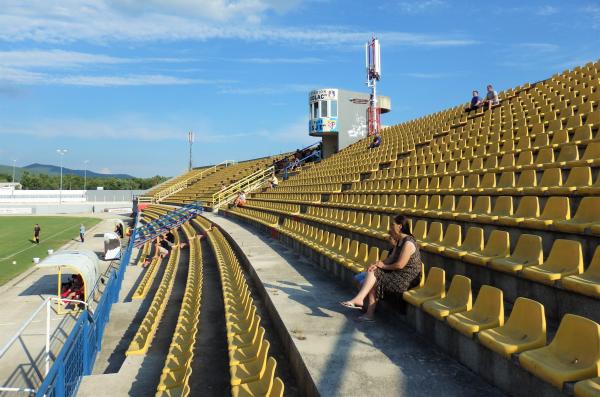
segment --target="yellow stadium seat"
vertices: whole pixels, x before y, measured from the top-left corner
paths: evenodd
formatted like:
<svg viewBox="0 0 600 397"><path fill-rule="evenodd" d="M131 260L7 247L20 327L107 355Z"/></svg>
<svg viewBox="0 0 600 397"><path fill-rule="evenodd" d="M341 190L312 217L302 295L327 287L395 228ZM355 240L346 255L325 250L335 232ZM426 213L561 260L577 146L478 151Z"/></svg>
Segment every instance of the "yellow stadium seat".
<svg viewBox="0 0 600 397"><path fill-rule="evenodd" d="M507 215L498 217L497 222L503 225L512 226L516 226L523 222L526 218L538 218L540 214L539 203L538 197L534 196L524 196L520 198L520 200L517 209L513 215L509 216Z"/></svg>
<svg viewBox="0 0 600 397"><path fill-rule="evenodd" d="M574 397L596 397L600 396L600 377L596 377L594 378L585 380L577 382L574 387Z"/></svg>
<svg viewBox="0 0 600 397"><path fill-rule="evenodd" d="M460 196L457 204L455 210L449 213L442 213L439 215L443 218L448 219L456 218L460 214L470 213L472 210L472 196Z"/></svg>
<svg viewBox="0 0 600 397"><path fill-rule="evenodd" d="M471 310L463 312L451 314L447 319L449 325L465 335L470 337L474 334L486 329L502 326L504 322L504 312L503 295L502 290L487 285L483 285L479 292Z"/></svg>
<svg viewBox="0 0 600 397"><path fill-rule="evenodd" d="M554 166L565 166L568 164L576 163L579 159L579 153L577 145L573 144L564 144L560 149L559 155L553 165Z"/></svg>
<svg viewBox="0 0 600 397"><path fill-rule="evenodd" d="M525 218L522 223L524 226L542 229L546 229L551 225L558 221L570 220L570 207L569 198L556 196L557 197L549 197L547 200L541 215L539 217Z"/></svg>
<svg viewBox="0 0 600 397"><path fill-rule="evenodd" d="M531 160L527 163L517 164L519 169L519 166L527 167L542 168L553 167L555 160L553 148L548 147L544 148L540 148L537 155L534 164L531 150L525 151L520 154L519 159L520 160L522 155L529 155L525 157Z"/></svg>
<svg viewBox="0 0 600 397"><path fill-rule="evenodd" d="M494 209L488 214L478 214L475 219L480 222L484 222L489 223L497 220L501 217L508 217L512 216L513 212L513 201L512 196L501 196L497 197L494 205Z"/></svg>
<svg viewBox="0 0 600 397"><path fill-rule="evenodd" d="M547 189L547 193L553 195L564 195L569 194L576 191L580 188L585 187L589 187L592 182L592 176L590 167L584 166L586 167L574 167L570 169L569 174L566 181L564 185L560 186L556 185Z"/></svg>
<svg viewBox="0 0 600 397"><path fill-rule="evenodd" d="M519 357L519 362L526 370L562 390L564 383L577 381L598 376L600 369L600 325L593 321L583 317L567 313L562 320L555 336L549 345L541 348L524 352Z"/></svg>
<svg viewBox="0 0 600 397"><path fill-rule="evenodd" d="M476 219L478 215L482 215L489 214L491 210L491 200L490 196L478 196L475 201L475 205L470 213L457 213L456 219L465 221L473 219Z"/></svg>
<svg viewBox="0 0 600 397"><path fill-rule="evenodd" d="M427 232L427 222L424 220L418 220L415 225L414 229L413 230L413 235L417 241L422 241L426 238Z"/></svg>
<svg viewBox="0 0 600 397"><path fill-rule="evenodd" d="M433 252L439 253L443 252L447 248L458 248L461 243L461 229L460 225L456 224L449 224L447 228L443 238L441 242L437 243L431 243L427 246L427 250Z"/></svg>
<svg viewBox="0 0 600 397"><path fill-rule="evenodd" d="M569 275L578 274L582 273L583 269L583 257L581 244L575 240L556 239L553 244L549 255L542 265L536 266L532 266L523 268L522 273L523 277L542 283L551 284L560 279Z"/></svg>
<svg viewBox="0 0 600 397"><path fill-rule="evenodd" d="M572 142L577 143L581 143L586 142L592 139L593 138L591 126L589 125L585 125L580 127L575 128L574 134L572 138Z"/></svg>
<svg viewBox="0 0 600 397"><path fill-rule="evenodd" d="M563 278L561 281L562 286L566 289L597 298L600 298L600 246L597 246L590 264L586 270L581 274L571 275Z"/></svg>
<svg viewBox="0 0 600 397"><path fill-rule="evenodd" d="M467 277L460 275L454 275L449 288L445 297L426 301L422 306L423 310L439 320L442 320L450 314L471 309L472 301L471 284L471 280Z"/></svg>
<svg viewBox="0 0 600 397"><path fill-rule="evenodd" d="M269 357L266 367L261 378L252 382L237 385L232 387L231 390L232 397L247 397L270 396L270 392L274 387L274 377L276 365L277 363L273 357Z"/></svg>
<svg viewBox="0 0 600 397"><path fill-rule="evenodd" d="M459 259L463 257L469 252L475 252L483 250L484 246L484 233L482 228L474 227L469 227L467 231L465 238L461 245L457 247L445 247L444 254L445 255L455 259Z"/></svg>
<svg viewBox="0 0 600 397"><path fill-rule="evenodd" d="M270 346L269 342L266 339L262 344L256 359L245 363L241 363L230 367L230 382L232 386L257 380L261 377L265 370Z"/></svg>
<svg viewBox="0 0 600 397"><path fill-rule="evenodd" d="M489 263L490 267L497 270L510 273L515 273L522 270L526 266L537 266L542 264L543 260L543 254L542 239L540 236L527 234L521 234L518 239L512 255L504 258L494 258Z"/></svg>
<svg viewBox="0 0 600 397"><path fill-rule="evenodd" d="M593 142L588 143L581 159L579 160L575 160L568 162L572 166L581 166L586 165L590 166L600 164L600 142L596 141L591 141Z"/></svg>
<svg viewBox="0 0 600 397"><path fill-rule="evenodd" d="M524 297L518 297L515 301L510 315L504 326L493 328L481 331L478 335L478 339L483 345L509 359L512 354L545 346L546 344L546 322L544 306L538 302Z"/></svg>
<svg viewBox="0 0 600 397"><path fill-rule="evenodd" d="M420 307L425 301L438 298L441 298L445 296L445 272L442 268L432 267L429 272L422 287L418 287L403 293L403 299L414 306Z"/></svg>
<svg viewBox="0 0 600 397"><path fill-rule="evenodd" d="M439 245L443 238L443 226L441 222L431 222L429 226L429 230L427 235L425 239L419 241L420 246L424 249L429 251L429 244L434 244Z"/></svg>
<svg viewBox="0 0 600 397"><path fill-rule="evenodd" d="M575 214L572 219L558 221L554 222L554 226L557 230L570 233L583 233L585 229L593 226L597 226L600 222L600 197L586 197L582 198ZM594 233L597 233L600 229L595 228Z"/></svg>
<svg viewBox="0 0 600 397"><path fill-rule="evenodd" d="M462 259L466 262L484 266L491 260L495 258L502 258L510 255L510 241L508 232L499 230L493 230L488 239L483 250L479 251L467 252Z"/></svg>

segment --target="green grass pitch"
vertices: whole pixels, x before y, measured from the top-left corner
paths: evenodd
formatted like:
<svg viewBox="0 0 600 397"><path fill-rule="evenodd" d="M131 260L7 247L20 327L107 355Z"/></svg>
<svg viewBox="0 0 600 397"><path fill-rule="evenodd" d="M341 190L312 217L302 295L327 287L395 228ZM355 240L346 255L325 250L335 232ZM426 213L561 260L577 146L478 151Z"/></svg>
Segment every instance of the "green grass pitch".
<svg viewBox="0 0 600 397"><path fill-rule="evenodd" d="M80 224L83 223L87 229L98 223L99 219L83 217L41 216L1 216L0 221L0 286L14 277L33 266L33 258L38 256L42 259L47 256L47 250L52 249L56 250L72 239L78 238ZM40 245L33 244L33 228L36 222L41 226Z"/></svg>

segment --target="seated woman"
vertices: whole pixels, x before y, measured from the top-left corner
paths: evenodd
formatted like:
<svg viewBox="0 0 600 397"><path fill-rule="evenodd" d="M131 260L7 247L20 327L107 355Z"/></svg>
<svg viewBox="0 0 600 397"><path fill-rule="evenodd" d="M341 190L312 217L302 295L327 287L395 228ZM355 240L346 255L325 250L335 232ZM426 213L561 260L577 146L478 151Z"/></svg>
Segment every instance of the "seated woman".
<svg viewBox="0 0 600 397"><path fill-rule="evenodd" d="M235 198L234 205L236 207L241 207L245 205L246 203L246 195L244 191L241 191L236 199Z"/></svg>
<svg viewBox="0 0 600 397"><path fill-rule="evenodd" d="M77 275L73 275L71 281L68 286L61 290L61 298L65 299L76 300L83 300L83 278L78 273ZM64 303L69 304L70 302L65 301Z"/></svg>
<svg viewBox="0 0 600 397"><path fill-rule="evenodd" d="M341 303L344 307L355 309L362 309L364 300L368 298L368 307L365 314L359 317L357 321L372 321L377 301L384 298L386 293L401 294L419 283L422 264L418 244L411 233L409 219L403 215L397 215L390 227L390 235L397 243L390 256L383 261L378 261L372 264L368 268L366 277L358 294L350 300Z"/></svg>

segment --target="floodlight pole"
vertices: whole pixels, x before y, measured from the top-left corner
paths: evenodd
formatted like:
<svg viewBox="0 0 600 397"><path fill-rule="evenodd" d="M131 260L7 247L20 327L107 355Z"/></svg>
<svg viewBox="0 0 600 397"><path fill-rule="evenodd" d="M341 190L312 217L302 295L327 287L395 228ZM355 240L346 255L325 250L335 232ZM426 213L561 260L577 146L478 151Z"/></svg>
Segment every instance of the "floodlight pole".
<svg viewBox="0 0 600 397"><path fill-rule="evenodd" d="M89 160L84 160L84 191L86 190L87 182L87 165L89 162Z"/></svg>
<svg viewBox="0 0 600 397"><path fill-rule="evenodd" d="M192 169L192 148L194 140L194 133L191 131L190 130L188 134L189 152L189 160L188 171L191 171Z"/></svg>
<svg viewBox="0 0 600 397"><path fill-rule="evenodd" d="M63 159L64 155L68 152L68 149L58 149L55 151L59 154L60 158L60 182L59 201L59 205L62 204L62 199L63 179Z"/></svg>
<svg viewBox="0 0 600 397"><path fill-rule="evenodd" d="M13 167L12 178L12 182L15 183L15 175L16 161L18 160L14 159L13 162Z"/></svg>

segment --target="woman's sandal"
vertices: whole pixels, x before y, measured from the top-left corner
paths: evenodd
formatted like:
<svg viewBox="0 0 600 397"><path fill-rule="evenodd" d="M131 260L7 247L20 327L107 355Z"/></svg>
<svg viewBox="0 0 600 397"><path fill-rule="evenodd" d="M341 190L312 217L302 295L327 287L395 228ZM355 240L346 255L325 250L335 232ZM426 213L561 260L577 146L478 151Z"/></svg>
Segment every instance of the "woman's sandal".
<svg viewBox="0 0 600 397"><path fill-rule="evenodd" d="M346 308L355 309L361 310L362 308L362 306L358 306L351 302L347 301L344 301L339 303Z"/></svg>

